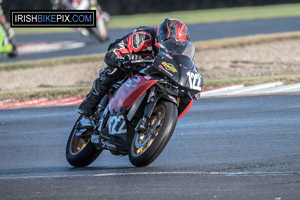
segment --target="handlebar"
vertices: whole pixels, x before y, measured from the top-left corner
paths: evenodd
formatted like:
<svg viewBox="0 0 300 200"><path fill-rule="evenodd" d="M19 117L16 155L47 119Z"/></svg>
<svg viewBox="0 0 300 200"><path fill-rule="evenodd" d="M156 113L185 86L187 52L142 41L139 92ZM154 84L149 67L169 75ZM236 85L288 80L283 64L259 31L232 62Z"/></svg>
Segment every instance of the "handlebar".
<svg viewBox="0 0 300 200"><path fill-rule="evenodd" d="M154 63L154 59L148 60L150 59L144 59L140 60L128 61L128 64L144 64L145 62L145 64L149 63L150 64Z"/></svg>
<svg viewBox="0 0 300 200"><path fill-rule="evenodd" d="M154 59L149 59L151 60L147 59L143 59L141 60L127 61L123 61L121 66L120 64L121 69L126 70L131 68L131 65L146 64L150 64L154 63Z"/></svg>

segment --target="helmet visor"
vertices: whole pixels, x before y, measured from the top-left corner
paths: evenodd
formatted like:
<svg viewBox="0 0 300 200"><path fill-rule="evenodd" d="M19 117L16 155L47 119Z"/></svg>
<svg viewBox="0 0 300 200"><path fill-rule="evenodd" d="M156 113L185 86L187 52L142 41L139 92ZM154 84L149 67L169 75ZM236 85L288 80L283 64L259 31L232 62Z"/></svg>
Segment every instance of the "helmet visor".
<svg viewBox="0 0 300 200"><path fill-rule="evenodd" d="M189 41L185 40L187 41L180 42L173 39L165 41L160 44L161 48L160 50L164 52L169 53L173 55L184 55L188 57L193 60L195 53L195 48L193 44Z"/></svg>

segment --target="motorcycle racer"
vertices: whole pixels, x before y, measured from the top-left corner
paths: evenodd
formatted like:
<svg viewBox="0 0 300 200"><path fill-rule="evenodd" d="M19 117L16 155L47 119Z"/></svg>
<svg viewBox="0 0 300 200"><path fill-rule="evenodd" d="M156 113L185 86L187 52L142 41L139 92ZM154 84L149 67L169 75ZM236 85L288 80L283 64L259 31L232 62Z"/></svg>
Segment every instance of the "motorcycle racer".
<svg viewBox="0 0 300 200"><path fill-rule="evenodd" d="M190 39L188 28L182 21L175 19L167 18L157 27L144 27L146 26L139 27L132 32L117 40L109 45L108 50L105 56L104 60L107 65L99 77L94 82L91 90L79 107L77 112L87 117L91 116L95 111L102 98L108 91L111 85L121 80L123 76L127 73L126 67L124 65L124 61L128 61L139 60L143 58L149 57L153 58L157 53L156 45L167 40L173 39L179 42L183 42Z"/></svg>
<svg viewBox="0 0 300 200"><path fill-rule="evenodd" d="M76 9L74 10L87 10L90 8L94 10L95 10L98 8L101 12L101 16L106 24L110 20L110 16L109 13L105 12L98 3L97 0L50 0L50 1L52 5L52 9L55 10ZM89 31L85 28L80 27L82 28L77 28L77 29L83 36L87 36L89 35Z"/></svg>
<svg viewBox="0 0 300 200"><path fill-rule="evenodd" d="M101 9L100 5L98 4L96 0L51 0L52 8L54 10L58 10L62 9L62 5L66 3L63 3L66 1L71 3L72 8L76 9L77 10L85 10L91 7L94 7L98 5ZM110 18L110 15L106 12L102 10L102 14L105 21L106 22L108 22ZM66 4L69 5L69 3Z"/></svg>

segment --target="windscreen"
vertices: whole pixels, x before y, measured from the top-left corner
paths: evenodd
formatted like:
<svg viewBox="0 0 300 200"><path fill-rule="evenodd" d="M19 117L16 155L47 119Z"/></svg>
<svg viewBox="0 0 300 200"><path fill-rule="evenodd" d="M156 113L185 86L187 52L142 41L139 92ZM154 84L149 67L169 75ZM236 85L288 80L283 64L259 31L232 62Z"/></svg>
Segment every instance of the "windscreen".
<svg viewBox="0 0 300 200"><path fill-rule="evenodd" d="M188 41L180 42L173 39L165 41L164 42L160 44L161 48L161 51L172 54L173 55L183 55L187 56L192 60L193 60L195 52L195 48L193 44L192 43Z"/></svg>

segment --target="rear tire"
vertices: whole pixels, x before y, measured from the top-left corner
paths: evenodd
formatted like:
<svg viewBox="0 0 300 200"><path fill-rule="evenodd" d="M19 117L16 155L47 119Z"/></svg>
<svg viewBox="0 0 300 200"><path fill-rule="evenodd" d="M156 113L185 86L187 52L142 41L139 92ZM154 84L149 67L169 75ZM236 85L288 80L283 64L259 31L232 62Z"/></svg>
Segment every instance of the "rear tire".
<svg viewBox="0 0 300 200"><path fill-rule="evenodd" d="M97 150L97 149L91 142L91 136L92 135L81 138L77 138L75 135L77 131L76 129L79 121L83 118L82 114L77 120L71 132L67 143L66 150L66 158L70 165L74 166L75 167L84 167L89 165L99 156L102 151L103 150Z"/></svg>
<svg viewBox="0 0 300 200"><path fill-rule="evenodd" d="M163 150L167 144L169 140L172 135L176 125L178 114L178 110L175 104L169 101L162 100L157 103L149 120L149 127L150 131L146 134L142 133L135 133L132 141L130 147L129 156L130 162L134 165L138 167L143 167L148 165L152 163L160 154Z"/></svg>

